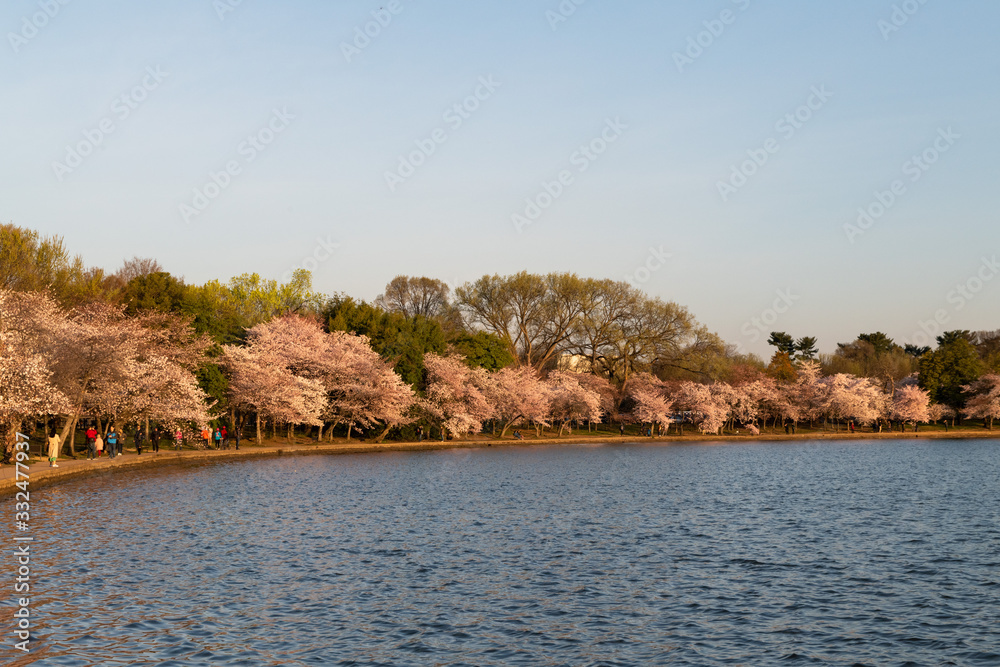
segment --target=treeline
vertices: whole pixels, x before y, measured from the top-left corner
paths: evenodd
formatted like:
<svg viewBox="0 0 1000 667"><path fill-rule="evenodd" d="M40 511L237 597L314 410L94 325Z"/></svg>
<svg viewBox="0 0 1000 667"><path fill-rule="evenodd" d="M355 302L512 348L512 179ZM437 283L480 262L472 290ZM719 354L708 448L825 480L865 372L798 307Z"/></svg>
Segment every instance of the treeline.
<svg viewBox="0 0 1000 667"><path fill-rule="evenodd" d="M711 433L722 423L756 425L776 420L843 418L872 423L892 418L897 394L925 393L928 418L943 414L991 417L989 378L1000 370L1000 332L946 332L933 350L898 345L882 333L862 334L830 355L818 355L815 338L773 331L769 343L777 348L769 363L738 352L700 324L684 307L649 296L625 282L584 278L569 273L488 275L454 289L433 278L396 276L373 303L314 292L308 271L296 271L286 284L249 274L193 286L163 270L155 259L132 258L113 274L86 267L81 257L70 257L61 240L8 224L0 227L0 370L8 380L0 389L0 420L8 441L22 420L62 416L61 429L71 439L76 424L83 416L108 421L191 423L223 420L237 427L248 417L257 427L308 425L320 436L376 428L380 438L403 424L436 425L455 435L476 431L486 423L548 425L612 420L666 425L682 418ZM807 376L816 381L809 394L839 396L807 407L793 391ZM844 399L846 387L868 399ZM905 421L922 421L920 408Z"/></svg>

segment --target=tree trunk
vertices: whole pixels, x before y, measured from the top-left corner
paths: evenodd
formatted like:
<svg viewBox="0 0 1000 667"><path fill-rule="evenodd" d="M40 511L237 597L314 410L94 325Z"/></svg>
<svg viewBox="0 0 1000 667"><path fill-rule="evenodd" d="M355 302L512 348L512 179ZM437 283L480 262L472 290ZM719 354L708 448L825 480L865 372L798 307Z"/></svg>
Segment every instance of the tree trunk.
<svg viewBox="0 0 1000 667"><path fill-rule="evenodd" d="M256 415L256 442L258 446L262 444L261 423L261 417L259 411Z"/></svg>
<svg viewBox="0 0 1000 667"><path fill-rule="evenodd" d="M351 438L352 423L348 423L347 426L347 441L349 442Z"/></svg>
<svg viewBox="0 0 1000 667"><path fill-rule="evenodd" d="M75 457L75 427L79 417L79 413L74 413L71 417L67 417L60 436L63 443L67 442L67 436L69 436L69 452L71 456Z"/></svg>
<svg viewBox="0 0 1000 667"><path fill-rule="evenodd" d="M387 425L385 429L375 438L375 443L381 443L387 435L391 429L393 425Z"/></svg>

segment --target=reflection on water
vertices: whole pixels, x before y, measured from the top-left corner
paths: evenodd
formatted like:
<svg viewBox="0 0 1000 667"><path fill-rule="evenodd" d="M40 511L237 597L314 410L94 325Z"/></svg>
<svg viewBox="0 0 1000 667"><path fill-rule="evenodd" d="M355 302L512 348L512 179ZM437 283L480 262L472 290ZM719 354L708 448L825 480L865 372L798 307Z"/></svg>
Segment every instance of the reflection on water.
<svg viewBox="0 0 1000 667"><path fill-rule="evenodd" d="M33 614L37 635L29 665L364 665L762 664L772 662L841 664L1000 664L1000 442L885 442L867 443L546 447L270 459L92 478L33 492ZM19 659L11 641L0 647L0 663ZM11 559L4 559L0 576L13 582Z"/></svg>

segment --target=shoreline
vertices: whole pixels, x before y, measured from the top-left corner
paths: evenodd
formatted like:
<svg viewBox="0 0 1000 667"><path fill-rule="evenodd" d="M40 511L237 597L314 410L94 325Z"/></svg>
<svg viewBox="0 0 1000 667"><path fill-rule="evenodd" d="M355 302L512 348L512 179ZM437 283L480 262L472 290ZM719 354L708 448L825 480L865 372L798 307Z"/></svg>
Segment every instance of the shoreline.
<svg viewBox="0 0 1000 667"><path fill-rule="evenodd" d="M366 442L344 442L303 444L267 442L261 446L250 445L238 450L175 450L162 447L159 453L147 452L142 455L128 452L114 459L105 457L92 461L83 458L59 460L59 468L48 467L47 459L38 459L29 467L28 490L35 490L67 481L91 476L113 474L121 471L222 461L285 456L312 455L335 455L388 452L426 451L496 447L522 447L558 445L573 446L593 444L734 444L806 441L811 440L862 441L877 440L1000 439L1000 431L951 431L860 433L841 432L795 434L727 435L723 436L697 435L645 437L641 436L534 437L523 440L490 438L440 441L370 443ZM17 491L14 464L0 465L0 498L13 497Z"/></svg>

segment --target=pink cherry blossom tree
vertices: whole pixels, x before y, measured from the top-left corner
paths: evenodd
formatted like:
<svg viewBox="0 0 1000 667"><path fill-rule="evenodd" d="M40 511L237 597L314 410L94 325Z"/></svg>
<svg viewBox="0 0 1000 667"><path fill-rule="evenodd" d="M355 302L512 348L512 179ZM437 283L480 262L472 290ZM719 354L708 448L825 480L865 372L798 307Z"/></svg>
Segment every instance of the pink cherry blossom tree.
<svg viewBox="0 0 1000 667"><path fill-rule="evenodd" d="M563 434L564 430L571 421L584 420L600 420L602 415L602 398L600 394L585 386L579 379L584 376L579 373L560 371L552 371L546 381L550 394L550 418L560 421L559 437Z"/></svg>
<svg viewBox="0 0 1000 667"><path fill-rule="evenodd" d="M17 439L16 434L25 419L49 413L62 413L69 410L69 401L53 382L49 358L40 353L45 338L64 324L66 319L48 294L0 290L0 430L2 430L3 459L10 460Z"/></svg>
<svg viewBox="0 0 1000 667"><path fill-rule="evenodd" d="M487 396L488 375L483 368L470 368L459 354L444 357L428 352L424 357L424 362L427 373L427 384L426 391L430 412L441 420L444 427L456 437L480 432L484 421L492 417L496 413Z"/></svg>
<svg viewBox="0 0 1000 667"><path fill-rule="evenodd" d="M892 400L892 405L890 413L893 418L905 423L911 423L915 425L920 422L928 422L931 418L929 409L930 403L929 393L912 384L907 384L897 389Z"/></svg>
<svg viewBox="0 0 1000 667"><path fill-rule="evenodd" d="M728 403L724 398L724 386L712 386L686 381L679 385L675 400L677 404L691 412L693 420L703 434L711 433L718 434L727 421L729 413Z"/></svg>
<svg viewBox="0 0 1000 667"><path fill-rule="evenodd" d="M994 374L987 374L968 385L962 387L963 391L970 395L966 402L963 412L968 418L982 418L991 431L994 419L1000 418L1000 375Z"/></svg>
<svg viewBox="0 0 1000 667"><path fill-rule="evenodd" d="M368 337L339 331L329 333L331 362L336 371L332 379L328 417L332 417L336 422L347 424L349 440L353 427L358 426L368 429L380 423L383 429L374 439L381 441L392 428L411 422L410 412L416 401L413 391L371 347Z"/></svg>
<svg viewBox="0 0 1000 667"><path fill-rule="evenodd" d="M529 366L501 368L490 375L491 382L486 386L486 395L494 410L495 417L502 422L501 437L505 437L509 427L522 421L532 422L537 432L541 426L548 426L551 396L535 370Z"/></svg>
<svg viewBox="0 0 1000 667"><path fill-rule="evenodd" d="M674 406L667 394L667 384L649 373L643 372L638 372L630 376L623 388L623 394L632 401L633 407L631 413L632 419L642 424L647 423L651 425L658 424L665 430L673 420L671 416Z"/></svg>
<svg viewBox="0 0 1000 667"><path fill-rule="evenodd" d="M230 402L238 409L256 413L256 440L259 445L262 440L261 424L263 418L270 418L283 423L301 423L317 425L322 423L320 418L326 407L326 392L322 383L318 380L295 375L278 356L255 350L253 347L223 346L222 365L228 370L229 380Z"/></svg>

